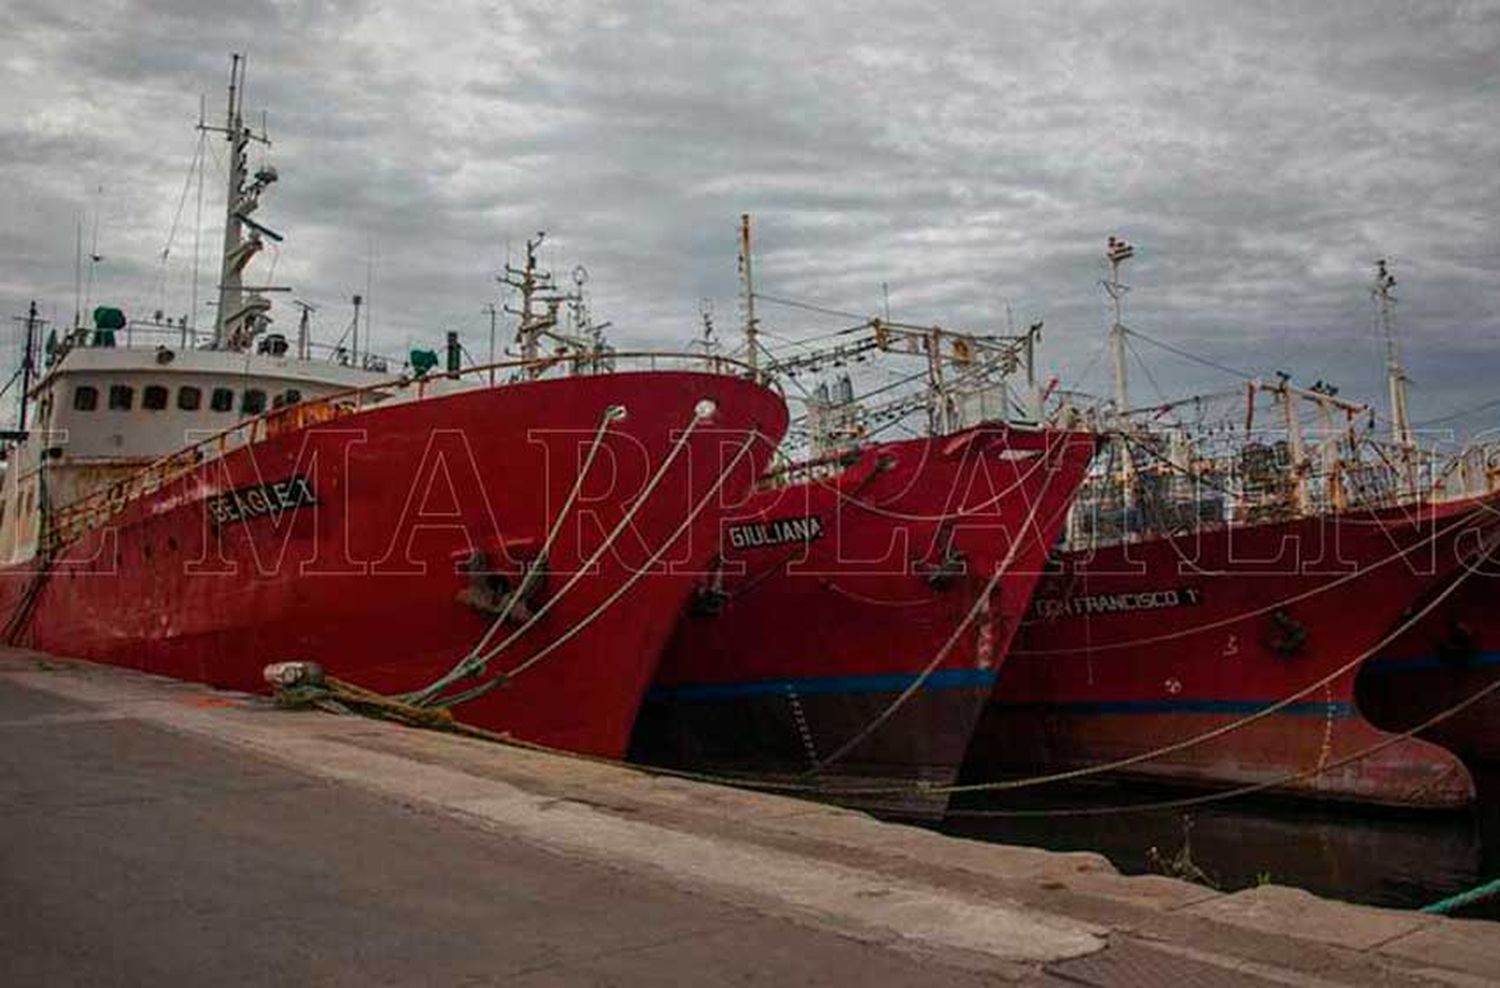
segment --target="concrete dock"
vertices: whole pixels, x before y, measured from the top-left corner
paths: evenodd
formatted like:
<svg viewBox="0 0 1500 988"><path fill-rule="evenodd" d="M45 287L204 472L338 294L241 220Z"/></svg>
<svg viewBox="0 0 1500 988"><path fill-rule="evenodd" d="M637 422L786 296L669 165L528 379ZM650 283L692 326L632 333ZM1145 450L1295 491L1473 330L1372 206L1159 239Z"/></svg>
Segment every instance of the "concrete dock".
<svg viewBox="0 0 1500 988"><path fill-rule="evenodd" d="M1275 885L1229 894L1158 876L1123 877L1103 858L962 840L793 799L652 776L630 769L352 717L276 709L265 699L9 649L0 656L0 967L5 984L900 985L1500 985L1500 925L1343 904Z"/></svg>

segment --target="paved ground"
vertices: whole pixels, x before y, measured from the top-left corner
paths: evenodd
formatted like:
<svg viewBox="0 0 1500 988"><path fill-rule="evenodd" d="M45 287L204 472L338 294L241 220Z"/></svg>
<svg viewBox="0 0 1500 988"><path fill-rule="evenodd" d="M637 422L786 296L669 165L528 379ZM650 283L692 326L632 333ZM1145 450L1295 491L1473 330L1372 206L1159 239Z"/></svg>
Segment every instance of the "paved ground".
<svg viewBox="0 0 1500 988"><path fill-rule="evenodd" d="M964 841L785 799L653 778L628 770L349 718L275 711L261 701L107 669L0 650L0 983L17 984L981 985L1075 986L1332 984L1474 985L1500 982L1500 927L1342 905L1274 886L1229 896L1161 878L1123 878L1094 854L1066 855Z"/></svg>
<svg viewBox="0 0 1500 988"><path fill-rule="evenodd" d="M228 749L126 719L89 719L89 707L0 682L0 953L8 984L274 985L471 984L855 984L978 985L979 975L929 967L894 951L726 905L599 864L577 861L335 783L319 781Z"/></svg>

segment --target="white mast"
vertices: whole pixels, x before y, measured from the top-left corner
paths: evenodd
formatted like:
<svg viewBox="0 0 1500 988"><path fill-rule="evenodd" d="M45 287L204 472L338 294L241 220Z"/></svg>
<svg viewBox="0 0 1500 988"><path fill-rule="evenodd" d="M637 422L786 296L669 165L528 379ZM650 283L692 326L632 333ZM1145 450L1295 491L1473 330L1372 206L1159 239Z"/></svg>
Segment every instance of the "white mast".
<svg viewBox="0 0 1500 988"><path fill-rule="evenodd" d="M1112 236L1108 239L1106 256L1110 269L1110 278L1103 284L1112 304L1112 322L1110 331L1113 354L1114 394L1117 415L1123 416L1128 409L1128 399L1125 332L1122 320L1122 298L1129 288L1119 281L1120 267L1123 262L1133 256L1133 247L1123 240Z"/></svg>
<svg viewBox="0 0 1500 988"><path fill-rule="evenodd" d="M759 366L758 321L755 315L750 227L750 215L744 212L741 217L740 234L740 263L741 283L745 317L744 332L747 355L747 362L754 376L759 377Z"/></svg>
<svg viewBox="0 0 1500 988"><path fill-rule="evenodd" d="M317 310L315 306L301 299L294 299L293 303L300 311L296 355L299 360L310 360L310 314Z"/></svg>
<svg viewBox="0 0 1500 988"><path fill-rule="evenodd" d="M1121 434L1119 443L1120 477L1126 507L1133 506L1135 500L1133 459L1130 446L1124 435L1128 428L1126 413L1129 407L1128 400L1125 329L1122 319L1122 298L1129 288L1120 281L1120 265L1133 256L1133 247L1122 239L1110 235L1107 244L1106 256L1110 271L1109 279L1102 284L1111 300L1112 318L1110 333L1113 356L1115 414L1117 427Z"/></svg>
<svg viewBox="0 0 1500 988"><path fill-rule="evenodd" d="M1298 407L1295 403L1300 394L1294 394L1290 387L1288 377L1282 374L1278 393L1281 400L1291 462L1292 494L1293 507L1299 516L1305 513L1307 508L1307 495L1305 478L1308 464Z"/></svg>
<svg viewBox="0 0 1500 988"><path fill-rule="evenodd" d="M263 247L262 234L278 240L280 236L247 218L259 206L259 195L278 178L275 169L268 166L257 171L248 185L248 149L252 141L270 144L264 133L257 134L244 124L242 112L244 60L240 54L233 54L226 117L223 128L200 123L200 129L224 133L230 146L224 239L213 349L242 349L268 322L269 299L253 291L247 298L242 280L242 271Z"/></svg>
<svg viewBox="0 0 1500 988"><path fill-rule="evenodd" d="M482 311L489 315L489 336L488 359L489 368L488 373L488 382L492 387L495 382L495 369L493 365L496 363L496 333L498 310L493 302L488 302Z"/></svg>
<svg viewBox="0 0 1500 988"><path fill-rule="evenodd" d="M1396 299L1392 292L1397 280L1389 273L1387 259L1381 258L1376 261L1376 277L1372 292L1377 304L1378 319L1386 344L1386 357L1393 443L1404 448L1410 448L1413 443L1407 407L1406 385L1407 379L1400 357L1394 326L1394 306Z"/></svg>

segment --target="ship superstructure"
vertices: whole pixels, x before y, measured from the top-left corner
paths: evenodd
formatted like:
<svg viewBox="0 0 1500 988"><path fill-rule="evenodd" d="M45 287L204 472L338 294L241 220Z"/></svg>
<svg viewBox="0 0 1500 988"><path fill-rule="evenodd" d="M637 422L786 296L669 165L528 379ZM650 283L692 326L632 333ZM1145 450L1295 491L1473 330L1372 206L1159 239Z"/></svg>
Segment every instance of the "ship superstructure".
<svg viewBox="0 0 1500 988"><path fill-rule="evenodd" d="M226 443L241 441L233 426L297 403L394 380L383 357L336 348L315 359L305 320L295 341L272 329L270 294L280 286L246 285L245 270L269 240L282 241L282 236L251 217L279 175L270 164L249 172L249 148L267 138L246 124L244 112L244 61L237 54L232 61L226 114L222 126L199 126L224 136L228 146L225 233L217 303L212 331L204 334L185 316L176 323L159 315L135 321L119 308L102 304L92 312L92 327L78 323L43 343L38 332L28 332L24 361L43 370L29 388L26 404L35 413L10 440L4 486L0 496L0 565L19 565L41 554L45 515L106 491L145 467L205 437L227 432Z"/></svg>
<svg viewBox="0 0 1500 988"><path fill-rule="evenodd" d="M183 324L162 341L115 309L100 307L90 330L76 327L49 349L47 370L28 394L38 414L14 440L0 524L0 605L7 639L50 651L238 689L265 689L264 667L287 660L311 661L348 682L530 741L619 756L661 648L713 550L718 518L760 475L786 428L785 403L738 362L689 354L609 353L595 335L579 344L556 338L555 305L531 245L521 286L520 358L477 367L462 365L460 347L450 335L446 362L421 350L397 373L357 341L316 358L302 322L295 347L270 328L272 286L247 284L246 266L274 231L250 216L278 175L267 166L247 175L242 60L234 59L225 127L232 152L218 310L212 336L201 341Z"/></svg>
<svg viewBox="0 0 1500 988"><path fill-rule="evenodd" d="M1419 456L1401 415L1389 442L1374 434L1371 408L1341 397L1325 381L1303 389L1283 375L1274 381L1247 379L1217 399L1240 410L1218 418L1203 414L1210 400L1201 396L1136 409L1128 399L1119 269L1132 251L1113 237L1107 247L1115 369L1113 401L1087 413L1115 436L1081 492L1053 573L1042 583L971 755L971 770L980 777L1002 769L1018 774L1112 764L1154 778L1222 785L1255 785L1322 797L1407 805L1456 805L1473 798L1469 776L1443 751L1417 740L1392 739L1364 719L1353 697L1357 671L1426 597L1461 570L1468 541L1493 538L1493 517L1484 500L1413 498L1432 462ZM1404 377L1393 355L1389 365L1399 413Z"/></svg>
<svg viewBox="0 0 1500 988"><path fill-rule="evenodd" d="M741 220L745 353L755 353L756 373L786 381L833 372L810 388L790 446L753 495L725 518L718 561L670 643L634 736L633 758L800 787L829 799L911 816L942 815L947 796L930 788L954 781L972 732L1095 447L1093 434L1017 421L1034 402L1032 355L1040 325L1020 335L963 332L876 317L839 331L821 345L776 352L761 345L749 251L748 219ZM896 368L896 384L858 391L851 371L876 360ZM1008 380L1025 367L1027 386L1021 402L1014 401ZM919 430L914 438L882 437L897 426Z"/></svg>

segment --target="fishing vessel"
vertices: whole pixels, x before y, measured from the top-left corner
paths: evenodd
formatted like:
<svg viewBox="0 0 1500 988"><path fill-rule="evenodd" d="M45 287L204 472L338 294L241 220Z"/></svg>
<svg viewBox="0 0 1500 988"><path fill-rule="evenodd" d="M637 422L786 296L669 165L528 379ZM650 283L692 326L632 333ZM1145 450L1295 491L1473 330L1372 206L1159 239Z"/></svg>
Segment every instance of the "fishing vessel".
<svg viewBox="0 0 1500 988"><path fill-rule="evenodd" d="M1495 603L1500 590L1500 577L1493 559L1487 559L1457 588L1361 669L1356 691L1357 702L1372 722L1389 731L1416 731L1418 736L1446 748L1469 764L1500 761L1500 622L1495 615Z"/></svg>
<svg viewBox="0 0 1500 988"><path fill-rule="evenodd" d="M1163 423L1173 406L1159 406L1132 417L1126 394L1120 264L1132 254L1129 245L1111 238L1108 250L1116 372L1111 453L1087 483L1069 522L1068 538L1036 596L976 738L967 769L972 780L1108 768L1113 774L1404 806L1457 806L1473 799L1470 775L1447 751L1421 740L1395 738L1371 724L1355 699L1356 674L1433 593L1467 568L1494 534L1494 515L1484 498L1410 499L1400 462L1387 455L1361 461L1368 407L1339 397L1331 387L1298 388L1285 379L1242 384L1244 428L1224 426L1217 451L1209 438ZM1275 419L1255 430L1257 401L1270 402Z"/></svg>
<svg viewBox="0 0 1500 988"><path fill-rule="evenodd" d="M1096 445L1092 434L1007 422L1009 407L1000 380L1030 355L1038 326L1022 337L987 337L874 319L840 334L836 346L771 359L760 369L771 376L855 362L868 355L908 355L926 365L923 388L876 405L858 402L847 373L819 386L806 405L811 448L768 474L748 500L723 523L719 564L672 637L637 726L631 755L638 760L787 785L798 792L904 816L941 816L948 798L930 788L953 782L975 726ZM909 413L926 417L926 435L882 442L870 438L870 422L900 422ZM755 360L754 293L746 278L747 347ZM742 226L742 257L749 257L748 228Z"/></svg>
<svg viewBox="0 0 1500 988"><path fill-rule="evenodd" d="M1442 599L1362 669L1357 686L1357 699L1372 721L1392 731L1413 732L1459 755L1467 763L1500 761L1500 618L1495 607L1500 598L1500 561L1491 556L1460 576L1457 586L1441 590ZM1451 458L1419 464L1432 472L1414 495L1443 501L1493 494L1500 486L1500 450L1490 441L1470 443ZM1403 381L1395 330L1395 279L1384 259L1378 263L1373 292L1394 381ZM1408 448L1413 447L1398 390L1393 389L1393 420L1399 441L1405 429Z"/></svg>
<svg viewBox="0 0 1500 988"><path fill-rule="evenodd" d="M242 272L264 243L281 237L250 216L277 175L269 166L248 174L248 146L259 137L243 122L243 62L234 58L225 126L230 166L219 303L212 334L195 333L189 317L169 327L130 321L118 309L99 307L93 329L74 327L49 347L8 452L0 510L0 607L7 639L46 651L240 689L265 689L264 667L285 660L313 661L338 677L415 705L448 707L462 720L538 743L601 755L622 755L639 701L678 615L716 548L718 520L764 470L787 425L784 401L734 361L690 355L607 352L561 336L556 323L561 296L535 264L535 240L518 275L523 288L518 359L466 369L451 338L444 367L435 353L416 351L399 371L353 347L322 358L312 352L304 323L296 345L271 330L270 286L248 285ZM40 331L34 311L28 324L27 369Z"/></svg>

